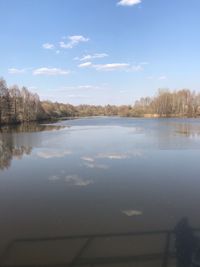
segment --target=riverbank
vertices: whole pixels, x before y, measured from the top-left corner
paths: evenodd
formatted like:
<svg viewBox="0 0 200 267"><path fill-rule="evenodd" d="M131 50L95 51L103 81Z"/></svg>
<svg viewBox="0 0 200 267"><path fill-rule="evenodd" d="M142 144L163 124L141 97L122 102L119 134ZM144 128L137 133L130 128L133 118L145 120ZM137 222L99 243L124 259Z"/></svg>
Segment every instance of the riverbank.
<svg viewBox="0 0 200 267"><path fill-rule="evenodd" d="M46 124L60 122L58 121L72 120L84 118L101 118L108 117L135 118L155 119L179 119L177 118L182 119L180 118L187 119L199 119L200 117L200 116L183 116L173 115L173 116L154 114L145 114L141 116L127 116L113 115L107 116L109 115L91 116L83 116L65 117L55 117L42 119L31 121L14 122L4 123L0 124L0 128L7 126L15 126L31 124Z"/></svg>

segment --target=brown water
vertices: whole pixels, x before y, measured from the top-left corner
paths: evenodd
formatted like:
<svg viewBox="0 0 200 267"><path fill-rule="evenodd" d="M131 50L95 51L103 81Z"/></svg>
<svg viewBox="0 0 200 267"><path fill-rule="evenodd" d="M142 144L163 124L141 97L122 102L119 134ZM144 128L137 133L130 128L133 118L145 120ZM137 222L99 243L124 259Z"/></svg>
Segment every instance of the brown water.
<svg viewBox="0 0 200 267"><path fill-rule="evenodd" d="M187 215L194 227L200 227L200 215L199 211L200 195L200 119L139 119L117 118L88 118L60 122L50 125L32 125L0 129L0 253L3 254L8 244L16 239L91 234L150 230L173 229L178 220ZM14 252L3 257L3 262L7 262L19 248L19 244L11 246ZM60 251L68 245L62 243L58 245ZM29 246L24 243L22 252ZM30 265L35 260L30 256ZM143 240L142 246L147 242ZM36 247L28 249L33 251ZM23 252L20 258L24 257Z"/></svg>

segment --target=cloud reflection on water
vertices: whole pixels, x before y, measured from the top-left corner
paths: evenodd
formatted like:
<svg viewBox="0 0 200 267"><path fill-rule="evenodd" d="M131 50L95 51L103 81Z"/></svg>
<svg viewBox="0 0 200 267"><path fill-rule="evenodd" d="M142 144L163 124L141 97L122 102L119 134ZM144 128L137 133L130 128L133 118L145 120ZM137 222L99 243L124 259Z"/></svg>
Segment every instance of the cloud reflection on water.
<svg viewBox="0 0 200 267"><path fill-rule="evenodd" d="M114 160L118 160L130 158L130 157L131 156L126 153L101 153L96 156L98 158L109 159Z"/></svg>
<svg viewBox="0 0 200 267"><path fill-rule="evenodd" d="M88 168L95 169L101 169L105 170L109 169L109 166L104 164L92 163L84 162L83 165L84 166Z"/></svg>
<svg viewBox="0 0 200 267"><path fill-rule="evenodd" d="M84 161L93 162L96 161L93 159L95 158L84 156L80 158Z"/></svg>
<svg viewBox="0 0 200 267"><path fill-rule="evenodd" d="M65 175L65 174L61 172L61 175L53 175L48 178L49 181L52 182L58 182L58 181L67 183L70 187L71 186L86 187L87 186L94 183L93 179L90 179L86 178L86 179L82 177L77 174L73 174Z"/></svg>
<svg viewBox="0 0 200 267"><path fill-rule="evenodd" d="M67 155L71 155L72 153L71 151L66 149L64 150L58 149L60 150L56 149L44 149L39 151L38 151L36 155L41 158L47 159L56 158L61 158L66 156Z"/></svg>
<svg viewBox="0 0 200 267"><path fill-rule="evenodd" d="M143 152L139 150L134 150L136 151L132 151L125 153L109 152L101 153L97 154L92 157L93 156L82 156L80 159L84 162L80 165L92 169L99 169L106 170L110 168L110 166L106 164L96 162L96 160L101 160L101 161L106 159L113 160L123 160L135 157L139 158L143 157Z"/></svg>
<svg viewBox="0 0 200 267"><path fill-rule="evenodd" d="M138 210L134 210L130 209L131 210L122 210L121 212L127 216L129 217L136 216L140 216L144 213L143 212Z"/></svg>
<svg viewBox="0 0 200 267"><path fill-rule="evenodd" d="M65 177L65 181L71 185L80 186L87 186L93 183L94 181L91 179L84 179L78 175L74 174L70 175L68 175Z"/></svg>
<svg viewBox="0 0 200 267"><path fill-rule="evenodd" d="M124 153L114 153L116 152L108 153L100 153L95 157L98 158L102 159L119 160L128 159L134 157L141 157L143 156L143 152L139 150L134 150L136 151L132 151Z"/></svg>
<svg viewBox="0 0 200 267"><path fill-rule="evenodd" d="M55 182L59 180L61 178L59 176L55 175L51 176L47 179L50 181Z"/></svg>

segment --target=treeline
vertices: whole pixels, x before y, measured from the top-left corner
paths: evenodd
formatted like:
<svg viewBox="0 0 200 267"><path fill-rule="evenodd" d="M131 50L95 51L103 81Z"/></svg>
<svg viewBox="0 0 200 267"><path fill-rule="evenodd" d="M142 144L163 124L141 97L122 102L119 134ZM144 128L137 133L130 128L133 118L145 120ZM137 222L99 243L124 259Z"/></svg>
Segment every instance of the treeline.
<svg viewBox="0 0 200 267"><path fill-rule="evenodd" d="M190 90L185 89L183 90L175 91L171 92L168 90L158 90L157 96L150 98L151 97L142 98L138 101L136 101L133 107L135 116L142 116L149 115L161 117L195 117L200 116L200 93L196 93L195 91L191 92Z"/></svg>
<svg viewBox="0 0 200 267"><path fill-rule="evenodd" d="M67 104L53 103L49 101L42 102L42 107L48 117L71 117L78 116L76 117L89 116L113 116L136 117L195 117L200 116L200 93L192 92L189 90L185 89L177 91L171 91L161 89L163 90L158 90L157 94L153 97L144 97L137 101L132 105L124 105L120 106L110 105L103 106L83 105L75 106Z"/></svg>
<svg viewBox="0 0 200 267"><path fill-rule="evenodd" d="M133 109L131 106L127 106L127 105L122 106L108 105L104 106L96 105L98 106L92 105L81 105L75 106L68 104L54 103L50 101L43 101L41 103L47 117L50 118L71 117L76 117L97 116L134 116Z"/></svg>
<svg viewBox="0 0 200 267"><path fill-rule="evenodd" d="M17 85L15 85L8 87L4 79L0 78L0 125L27 122L44 120L61 118L62 117L73 117L96 116L133 116L133 110L131 106L122 106L108 105L104 106L84 105L75 106L68 104L57 103L57 102L54 103L50 101L40 101L39 96L30 92L26 87L19 88Z"/></svg>
<svg viewBox="0 0 200 267"><path fill-rule="evenodd" d="M20 88L16 85L8 87L4 79L0 79L0 125L25 122L35 121L65 117L103 116L146 117L195 117L200 116L200 93L192 92L189 90L181 90L172 92L168 90L159 90L156 96L142 98L134 103L133 105L124 105L120 106L110 105L103 106L85 105L74 106L69 104L55 103L48 101L40 101L39 96L30 92L26 87Z"/></svg>
<svg viewBox="0 0 200 267"><path fill-rule="evenodd" d="M7 85L5 80L4 79L0 79L0 125L2 124L6 124L22 122L36 121L43 118L44 116L44 111L41 104L39 97L37 94L32 94L26 87L22 87L21 89L16 85L9 87Z"/></svg>

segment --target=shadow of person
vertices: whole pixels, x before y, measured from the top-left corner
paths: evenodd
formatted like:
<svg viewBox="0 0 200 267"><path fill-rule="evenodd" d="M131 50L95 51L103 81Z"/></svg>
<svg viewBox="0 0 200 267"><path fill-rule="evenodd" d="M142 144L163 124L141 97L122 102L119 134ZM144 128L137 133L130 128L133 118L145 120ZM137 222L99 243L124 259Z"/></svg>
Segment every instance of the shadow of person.
<svg viewBox="0 0 200 267"><path fill-rule="evenodd" d="M174 230L175 236L176 260L177 258L177 267L190 267L192 263L192 257L194 252L196 248L196 239L190 226L187 218L184 218L179 221Z"/></svg>

